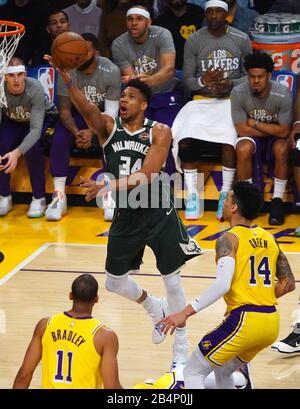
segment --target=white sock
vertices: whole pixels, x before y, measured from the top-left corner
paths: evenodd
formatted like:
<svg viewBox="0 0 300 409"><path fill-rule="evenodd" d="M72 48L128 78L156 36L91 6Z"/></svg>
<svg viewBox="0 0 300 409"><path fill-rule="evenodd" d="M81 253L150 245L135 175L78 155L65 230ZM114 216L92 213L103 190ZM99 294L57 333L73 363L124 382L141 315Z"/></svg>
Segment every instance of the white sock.
<svg viewBox="0 0 300 409"><path fill-rule="evenodd" d="M273 200L274 198L278 198L282 199L284 195L286 188L286 187L288 180L282 180L275 178L274 179L274 187Z"/></svg>
<svg viewBox="0 0 300 409"><path fill-rule="evenodd" d="M184 179L187 189L188 194L194 193L198 191L197 186L197 173L198 173L197 169L183 169L184 175Z"/></svg>
<svg viewBox="0 0 300 409"><path fill-rule="evenodd" d="M182 327L184 328L176 328L175 332L175 336L174 347L176 349L186 348L186 347L188 344L187 336L187 332L186 327Z"/></svg>
<svg viewBox="0 0 300 409"><path fill-rule="evenodd" d="M297 323L300 323L300 297L298 303L297 314L296 319Z"/></svg>
<svg viewBox="0 0 300 409"><path fill-rule="evenodd" d="M56 191L60 191L64 196L65 194L65 189L66 181L67 177L54 177L54 190Z"/></svg>
<svg viewBox="0 0 300 409"><path fill-rule="evenodd" d="M253 180L252 177L248 179L245 179L245 181L250 183L253 184Z"/></svg>
<svg viewBox="0 0 300 409"><path fill-rule="evenodd" d="M231 189L233 180L235 175L235 170L237 169L228 168L224 166L222 168L222 174L223 182L221 190L223 192L229 192Z"/></svg>
<svg viewBox="0 0 300 409"><path fill-rule="evenodd" d="M146 298L141 304L148 313L154 313L157 308L156 309L157 303L157 299L153 296L148 294Z"/></svg>

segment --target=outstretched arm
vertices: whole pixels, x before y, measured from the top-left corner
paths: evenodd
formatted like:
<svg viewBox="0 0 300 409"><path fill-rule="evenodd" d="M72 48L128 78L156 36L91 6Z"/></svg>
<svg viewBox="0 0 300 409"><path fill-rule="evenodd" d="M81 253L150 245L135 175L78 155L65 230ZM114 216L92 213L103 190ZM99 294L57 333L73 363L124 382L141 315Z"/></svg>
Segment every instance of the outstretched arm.
<svg viewBox="0 0 300 409"><path fill-rule="evenodd" d="M161 320L160 322L164 327L164 332L167 333L171 328L171 335L177 327L185 324L187 319L191 316L204 309L215 302L226 294L230 288L232 279L235 269L235 256L238 245L236 237L233 234L225 233L217 240L216 247L217 273L215 281L201 294L197 297L179 313L173 314Z"/></svg>
<svg viewBox="0 0 300 409"><path fill-rule="evenodd" d="M289 263L286 257L282 251L280 250L277 260L276 269L276 274L275 274L278 280L275 287L275 296L278 298L294 290L295 288L295 279L290 267Z"/></svg>
<svg viewBox="0 0 300 409"><path fill-rule="evenodd" d="M31 341L27 349L22 365L17 374L13 384L13 389L26 389L29 387L34 371L41 359L42 355L42 345L41 340L45 330L47 324L48 318L42 318L38 323L35 328Z"/></svg>
<svg viewBox="0 0 300 409"><path fill-rule="evenodd" d="M153 127L152 134L152 144L143 163L142 167L139 171L135 172L130 175L110 182L108 190L117 191L115 190L129 189L129 190L141 185L151 183L153 176L159 173L166 160L171 142L171 131L168 126L158 123ZM96 183L95 181L83 178L81 186L87 188L86 200L89 201L96 197L99 192L104 193L106 192L105 187L105 182Z"/></svg>

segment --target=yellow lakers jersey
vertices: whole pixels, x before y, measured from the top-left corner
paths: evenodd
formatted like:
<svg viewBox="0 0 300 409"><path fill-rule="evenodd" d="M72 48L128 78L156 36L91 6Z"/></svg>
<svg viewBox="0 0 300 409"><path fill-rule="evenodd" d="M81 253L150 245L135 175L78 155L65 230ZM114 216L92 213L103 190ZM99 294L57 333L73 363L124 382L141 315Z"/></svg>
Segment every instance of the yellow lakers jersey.
<svg viewBox="0 0 300 409"><path fill-rule="evenodd" d="M272 306L278 303L275 294L275 278L277 258L279 253L279 248L272 235L265 230L259 227L250 227L242 225L237 225L228 231L237 237L239 243L236 255L236 261L235 270L229 292L225 294L224 299L227 305L227 313L242 305Z"/></svg>
<svg viewBox="0 0 300 409"><path fill-rule="evenodd" d="M91 317L72 318L67 312L55 314L49 318L46 329L42 338L42 387L50 389L97 389L102 387L102 379L100 371L100 367L101 357L98 353L95 348L93 339L95 334L103 325L101 322Z"/></svg>

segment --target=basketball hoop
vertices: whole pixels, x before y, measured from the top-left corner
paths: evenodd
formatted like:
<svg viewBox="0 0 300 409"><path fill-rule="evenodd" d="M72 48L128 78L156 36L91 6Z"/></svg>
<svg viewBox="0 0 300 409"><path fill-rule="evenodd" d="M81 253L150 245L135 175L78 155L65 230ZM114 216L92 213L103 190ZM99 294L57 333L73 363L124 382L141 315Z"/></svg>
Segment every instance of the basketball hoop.
<svg viewBox="0 0 300 409"><path fill-rule="evenodd" d="M0 20L0 107L4 106L7 107L7 102L5 97L4 88L5 72L9 61L14 54L18 45L18 43L25 31L25 27L22 24L15 22Z"/></svg>

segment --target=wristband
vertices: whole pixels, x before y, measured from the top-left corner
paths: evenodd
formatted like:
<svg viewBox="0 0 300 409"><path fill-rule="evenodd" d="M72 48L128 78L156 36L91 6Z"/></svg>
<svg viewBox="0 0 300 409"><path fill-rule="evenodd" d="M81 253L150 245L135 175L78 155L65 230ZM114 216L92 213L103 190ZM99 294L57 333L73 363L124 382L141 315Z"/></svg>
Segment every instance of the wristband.
<svg viewBox="0 0 300 409"><path fill-rule="evenodd" d="M294 125L300 124L300 120L296 120L293 124L292 127L296 126Z"/></svg>
<svg viewBox="0 0 300 409"><path fill-rule="evenodd" d="M71 78L70 81L69 80L66 84L65 82L65 86L68 90L73 84L73 82Z"/></svg>
<svg viewBox="0 0 300 409"><path fill-rule="evenodd" d="M198 83L201 89L202 88L206 86L207 85L203 83L205 82L203 82L201 77L198 78Z"/></svg>

